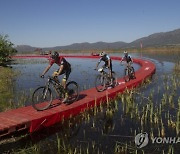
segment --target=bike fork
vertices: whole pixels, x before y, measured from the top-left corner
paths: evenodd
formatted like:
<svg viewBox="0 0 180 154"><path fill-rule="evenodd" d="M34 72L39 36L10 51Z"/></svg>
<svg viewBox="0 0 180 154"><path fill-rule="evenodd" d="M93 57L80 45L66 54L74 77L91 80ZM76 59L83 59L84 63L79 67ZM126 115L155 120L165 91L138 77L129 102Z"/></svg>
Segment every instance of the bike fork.
<svg viewBox="0 0 180 154"><path fill-rule="evenodd" d="M43 99L45 99L49 88L49 83L48 83L45 88L45 91L43 93Z"/></svg>

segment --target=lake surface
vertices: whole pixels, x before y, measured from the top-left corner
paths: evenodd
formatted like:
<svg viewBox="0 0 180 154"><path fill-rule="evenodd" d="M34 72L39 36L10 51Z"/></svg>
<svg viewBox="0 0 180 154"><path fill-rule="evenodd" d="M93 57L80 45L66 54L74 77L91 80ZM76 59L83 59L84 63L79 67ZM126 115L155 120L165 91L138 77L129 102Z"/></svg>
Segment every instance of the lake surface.
<svg viewBox="0 0 180 154"><path fill-rule="evenodd" d="M25 93L27 96L29 92L29 94L38 87L41 86L45 85L46 80L47 82L47 77L52 75L54 71L58 69L59 67L58 65L54 64L45 76L45 79L40 78L40 76L44 70L48 65L48 60L46 59L42 59L36 58L38 59L18 59L14 62L17 64L12 65L13 69L18 72L19 72L17 78L16 76L15 85L15 93ZM96 65L98 59L86 59L70 58L66 58L67 61L71 64L72 70L72 71L69 78L70 82L72 80L77 82L80 88L80 91L94 87L95 76L96 77L98 73L98 72L93 69L97 66ZM115 71L118 77L118 78L123 77L124 71L124 66L120 65L119 61L113 61L113 71ZM136 71L140 66L136 64L133 65ZM99 66L99 69L104 63L105 62L101 62ZM62 74L59 78L61 80L63 76ZM25 105L29 104L27 101Z"/></svg>
<svg viewBox="0 0 180 154"><path fill-rule="evenodd" d="M139 88L137 90L131 102L125 101L123 104L122 96L108 105L104 105L96 110L94 109L80 115L64 124L59 124L36 134L32 134L16 144L10 145L16 149L32 149L27 152L33 152L33 144L38 145L40 153L58 153L58 143L61 147L61 153L67 153L71 150L83 153L121 153L117 151L120 151L123 153L142 153L142 149L146 152L160 153L164 150L166 154L171 147L170 144L148 144L147 148L137 149L134 143L135 134L142 132L147 132L151 137L152 133L155 136L161 135L163 126L165 129L165 136L178 136L176 132L177 128L168 125L168 121L170 120L175 123L177 122L178 103L178 99L180 100L180 80L173 75L174 62L162 59L156 56L152 57L144 56L143 59L151 60L156 66L156 73L150 81L150 82ZM30 89L34 90L39 86L44 84L46 80L39 77L43 70L48 65L48 61L45 59L18 59L12 68L20 72L15 81L16 85L16 93L24 92L30 97ZM78 59L66 58L72 65L72 72L69 79L77 82L82 90L94 87L94 81L95 77L98 73L94 69L98 60L96 59ZM146 123L142 123L143 112L147 112L147 116L151 113L147 110L148 104L153 105L153 118L155 118L156 114L159 122L158 124L150 123L150 119L148 117ZM118 77L122 77L124 72L124 67L120 65L118 61L113 61L113 70L117 73ZM55 64L47 74L47 76L53 74L51 73L58 68ZM175 144L172 147L176 152L180 151L180 147ZM163 106L162 101L165 95L167 95L167 103ZM171 95L173 100L172 105L168 102ZM177 82L177 88L174 89L173 82ZM135 70L139 69L138 65L134 64ZM137 117L135 109L140 111ZM26 105L30 105L28 101L25 101ZM134 54L133 57L138 57L138 54ZM119 54L111 54L115 56ZM168 85L170 89L166 89ZM130 95L126 95L128 99ZM170 118L167 120L168 114ZM124 149L124 152L120 150Z"/></svg>

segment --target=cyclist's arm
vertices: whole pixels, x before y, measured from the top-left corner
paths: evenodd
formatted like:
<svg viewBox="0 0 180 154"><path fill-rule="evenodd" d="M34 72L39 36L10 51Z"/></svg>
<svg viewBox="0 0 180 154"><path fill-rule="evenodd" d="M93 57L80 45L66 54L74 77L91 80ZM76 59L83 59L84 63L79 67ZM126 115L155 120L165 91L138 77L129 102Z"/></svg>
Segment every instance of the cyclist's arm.
<svg viewBox="0 0 180 154"><path fill-rule="evenodd" d="M43 72L41 76L44 76L48 71L51 67L53 65L49 64L45 69Z"/></svg>
<svg viewBox="0 0 180 154"><path fill-rule="evenodd" d="M131 57L131 61L133 64L133 59Z"/></svg>
<svg viewBox="0 0 180 154"><path fill-rule="evenodd" d="M121 66L123 61L124 61L124 57L122 57L120 61Z"/></svg>
<svg viewBox="0 0 180 154"><path fill-rule="evenodd" d="M121 64L124 59L124 57L122 57L120 61Z"/></svg>
<svg viewBox="0 0 180 154"><path fill-rule="evenodd" d="M96 65L96 68L94 69L97 69L100 63L99 61Z"/></svg>
<svg viewBox="0 0 180 154"><path fill-rule="evenodd" d="M97 69L101 61L101 59L97 62L95 70L96 69Z"/></svg>
<svg viewBox="0 0 180 154"><path fill-rule="evenodd" d="M63 70L64 66L65 65L60 65L60 67L57 73L57 75L60 75Z"/></svg>

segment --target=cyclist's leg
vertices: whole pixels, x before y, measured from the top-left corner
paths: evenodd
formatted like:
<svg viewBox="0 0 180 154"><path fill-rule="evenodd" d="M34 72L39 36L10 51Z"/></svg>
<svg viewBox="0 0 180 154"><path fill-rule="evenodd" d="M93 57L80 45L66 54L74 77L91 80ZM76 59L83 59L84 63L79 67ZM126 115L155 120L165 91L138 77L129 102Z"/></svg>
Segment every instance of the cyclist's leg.
<svg viewBox="0 0 180 154"><path fill-rule="evenodd" d="M66 82L68 79L71 72L71 68L66 71L64 76L62 80L62 84L65 90L66 88Z"/></svg>
<svg viewBox="0 0 180 154"><path fill-rule="evenodd" d="M112 70L112 62L110 62L110 67L108 68L109 70L109 75L108 73L110 81L110 85L113 85L113 81Z"/></svg>
<svg viewBox="0 0 180 154"><path fill-rule="evenodd" d="M132 63L130 62L127 63L129 69L132 71Z"/></svg>
<svg viewBox="0 0 180 154"><path fill-rule="evenodd" d="M129 62L127 63L128 67L131 67L131 62Z"/></svg>
<svg viewBox="0 0 180 154"><path fill-rule="evenodd" d="M102 67L103 69L107 68L107 65L105 63Z"/></svg>
<svg viewBox="0 0 180 154"><path fill-rule="evenodd" d="M112 72L112 68L110 68L110 85L113 85L113 77Z"/></svg>
<svg viewBox="0 0 180 154"><path fill-rule="evenodd" d="M55 70L57 71L53 72L52 76L58 84L59 82L60 84L57 74L59 70Z"/></svg>
<svg viewBox="0 0 180 154"><path fill-rule="evenodd" d="M109 72L111 80L112 78L112 62L110 62L110 66L109 71L111 72Z"/></svg>
<svg viewBox="0 0 180 154"><path fill-rule="evenodd" d="M65 97L63 101L63 102L67 102L68 98L68 93L66 87L66 82L68 79L71 72L71 69L70 69L66 71L64 76L62 80L62 84L65 90Z"/></svg>

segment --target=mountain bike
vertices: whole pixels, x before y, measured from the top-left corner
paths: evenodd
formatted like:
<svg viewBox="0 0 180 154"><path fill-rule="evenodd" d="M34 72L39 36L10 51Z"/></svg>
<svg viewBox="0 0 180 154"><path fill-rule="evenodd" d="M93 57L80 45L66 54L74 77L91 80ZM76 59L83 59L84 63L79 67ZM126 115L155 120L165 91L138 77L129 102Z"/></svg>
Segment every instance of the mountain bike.
<svg viewBox="0 0 180 154"><path fill-rule="evenodd" d="M127 82L131 80L131 79L135 79L136 78L135 75L135 71L133 66L132 65L128 65L127 63L125 70L124 68L124 78L125 82Z"/></svg>
<svg viewBox="0 0 180 154"><path fill-rule="evenodd" d="M112 79L106 71L104 71L104 68L99 68L98 71L100 74L99 73L95 79L95 87L98 92L101 92L108 88L110 86L115 87L117 84L117 77L115 72L112 72Z"/></svg>
<svg viewBox="0 0 180 154"><path fill-rule="evenodd" d="M64 97L68 97L67 101L65 102L69 103L73 102L77 100L79 96L79 89L78 85L75 81L71 81L66 84L66 88L63 87L60 83L52 77L49 76L46 84L45 85L45 86L38 87L33 93L32 98L32 104L33 108L39 111L45 110L49 108L51 105L53 101L52 89L54 89L57 95L59 100L66 98Z"/></svg>

